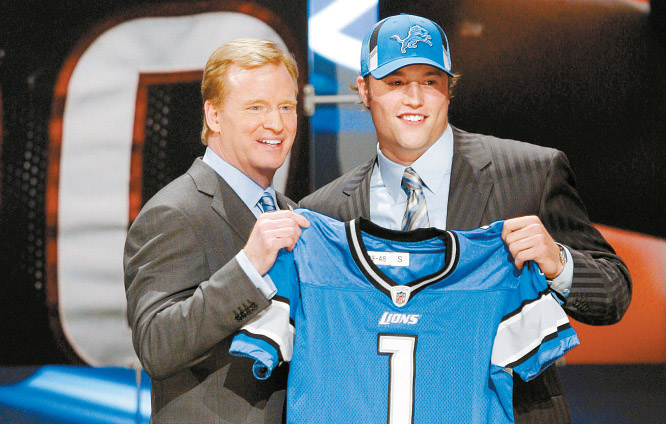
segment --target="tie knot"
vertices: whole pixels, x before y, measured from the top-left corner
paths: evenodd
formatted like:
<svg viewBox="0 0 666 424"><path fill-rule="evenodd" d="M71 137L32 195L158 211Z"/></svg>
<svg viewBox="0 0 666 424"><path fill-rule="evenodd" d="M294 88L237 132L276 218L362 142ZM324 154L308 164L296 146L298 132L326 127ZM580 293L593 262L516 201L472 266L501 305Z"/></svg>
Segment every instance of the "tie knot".
<svg viewBox="0 0 666 424"><path fill-rule="evenodd" d="M423 186L423 182L416 172L410 167L407 167L404 172L401 184L401 188L405 191L408 196L411 192L416 190L418 191L422 190Z"/></svg>
<svg viewBox="0 0 666 424"><path fill-rule="evenodd" d="M269 192L264 192L259 202L262 210L265 212L271 212L276 211L276 206L272 196Z"/></svg>

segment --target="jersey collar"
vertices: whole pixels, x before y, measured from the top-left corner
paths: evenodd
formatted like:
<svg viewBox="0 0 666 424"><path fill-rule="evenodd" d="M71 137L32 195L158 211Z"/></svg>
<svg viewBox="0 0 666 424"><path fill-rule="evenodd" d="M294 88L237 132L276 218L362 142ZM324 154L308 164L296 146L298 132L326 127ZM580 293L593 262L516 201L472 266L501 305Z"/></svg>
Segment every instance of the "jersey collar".
<svg viewBox="0 0 666 424"><path fill-rule="evenodd" d="M368 281L391 298L394 304L399 307L403 306L417 293L427 287L444 279L454 271L459 259L460 246L456 234L451 231L445 231L434 228L426 228L405 232L390 230L376 225L366 219L361 217L345 223L346 234L352 257L357 265ZM403 284L396 282L379 269L370 258L363 240L363 232L382 239L399 242L418 242L436 238L440 239L445 252L445 260L442 268L433 273Z"/></svg>

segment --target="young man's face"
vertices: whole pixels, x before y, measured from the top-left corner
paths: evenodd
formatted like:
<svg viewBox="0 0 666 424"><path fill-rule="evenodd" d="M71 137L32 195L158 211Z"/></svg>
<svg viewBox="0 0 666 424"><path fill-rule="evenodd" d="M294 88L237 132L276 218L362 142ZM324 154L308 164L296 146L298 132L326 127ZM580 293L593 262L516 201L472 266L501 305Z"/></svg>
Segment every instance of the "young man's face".
<svg viewBox="0 0 666 424"><path fill-rule="evenodd" d="M448 75L433 66L418 64L401 68L379 80L369 76L367 85L362 77L358 77L359 94L364 103L370 110L382 152L392 161L405 165L411 164L439 139L447 127L449 99L448 90Z"/></svg>
<svg viewBox="0 0 666 424"><path fill-rule="evenodd" d="M219 133L219 137L209 137L209 146L220 156L264 188L270 184L276 171L284 162L293 144L297 128L296 99L296 88L290 75L285 66L270 64L246 69L233 64L228 69L225 76L227 93L221 105L217 108L207 101L205 106L208 125L214 133Z"/></svg>

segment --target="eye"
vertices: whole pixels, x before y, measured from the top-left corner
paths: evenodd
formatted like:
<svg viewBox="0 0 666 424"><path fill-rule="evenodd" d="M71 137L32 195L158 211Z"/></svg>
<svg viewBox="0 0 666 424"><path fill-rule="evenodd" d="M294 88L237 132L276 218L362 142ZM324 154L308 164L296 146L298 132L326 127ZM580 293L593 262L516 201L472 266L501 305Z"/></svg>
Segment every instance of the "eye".
<svg viewBox="0 0 666 424"><path fill-rule="evenodd" d="M280 109L285 112L290 112L295 110L295 106L293 105L282 105Z"/></svg>

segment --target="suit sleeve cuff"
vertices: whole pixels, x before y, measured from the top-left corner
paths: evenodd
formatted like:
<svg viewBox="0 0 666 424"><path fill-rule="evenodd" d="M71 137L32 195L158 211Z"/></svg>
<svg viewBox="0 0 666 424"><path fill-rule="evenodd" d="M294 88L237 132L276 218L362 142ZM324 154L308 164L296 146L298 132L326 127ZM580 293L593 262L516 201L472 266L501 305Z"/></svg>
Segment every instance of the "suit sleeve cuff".
<svg viewBox="0 0 666 424"><path fill-rule="evenodd" d="M262 276L248 259L243 250L240 250L236 257L236 259L242 269L258 290L269 300L276 294L277 290L275 285L269 275Z"/></svg>
<svg viewBox="0 0 666 424"><path fill-rule="evenodd" d="M558 276L551 280L547 280L549 287L560 295L564 300L568 297L572 285L573 277L573 258L568 248L566 246L558 244L558 245L562 246L567 257L567 260L563 270Z"/></svg>

